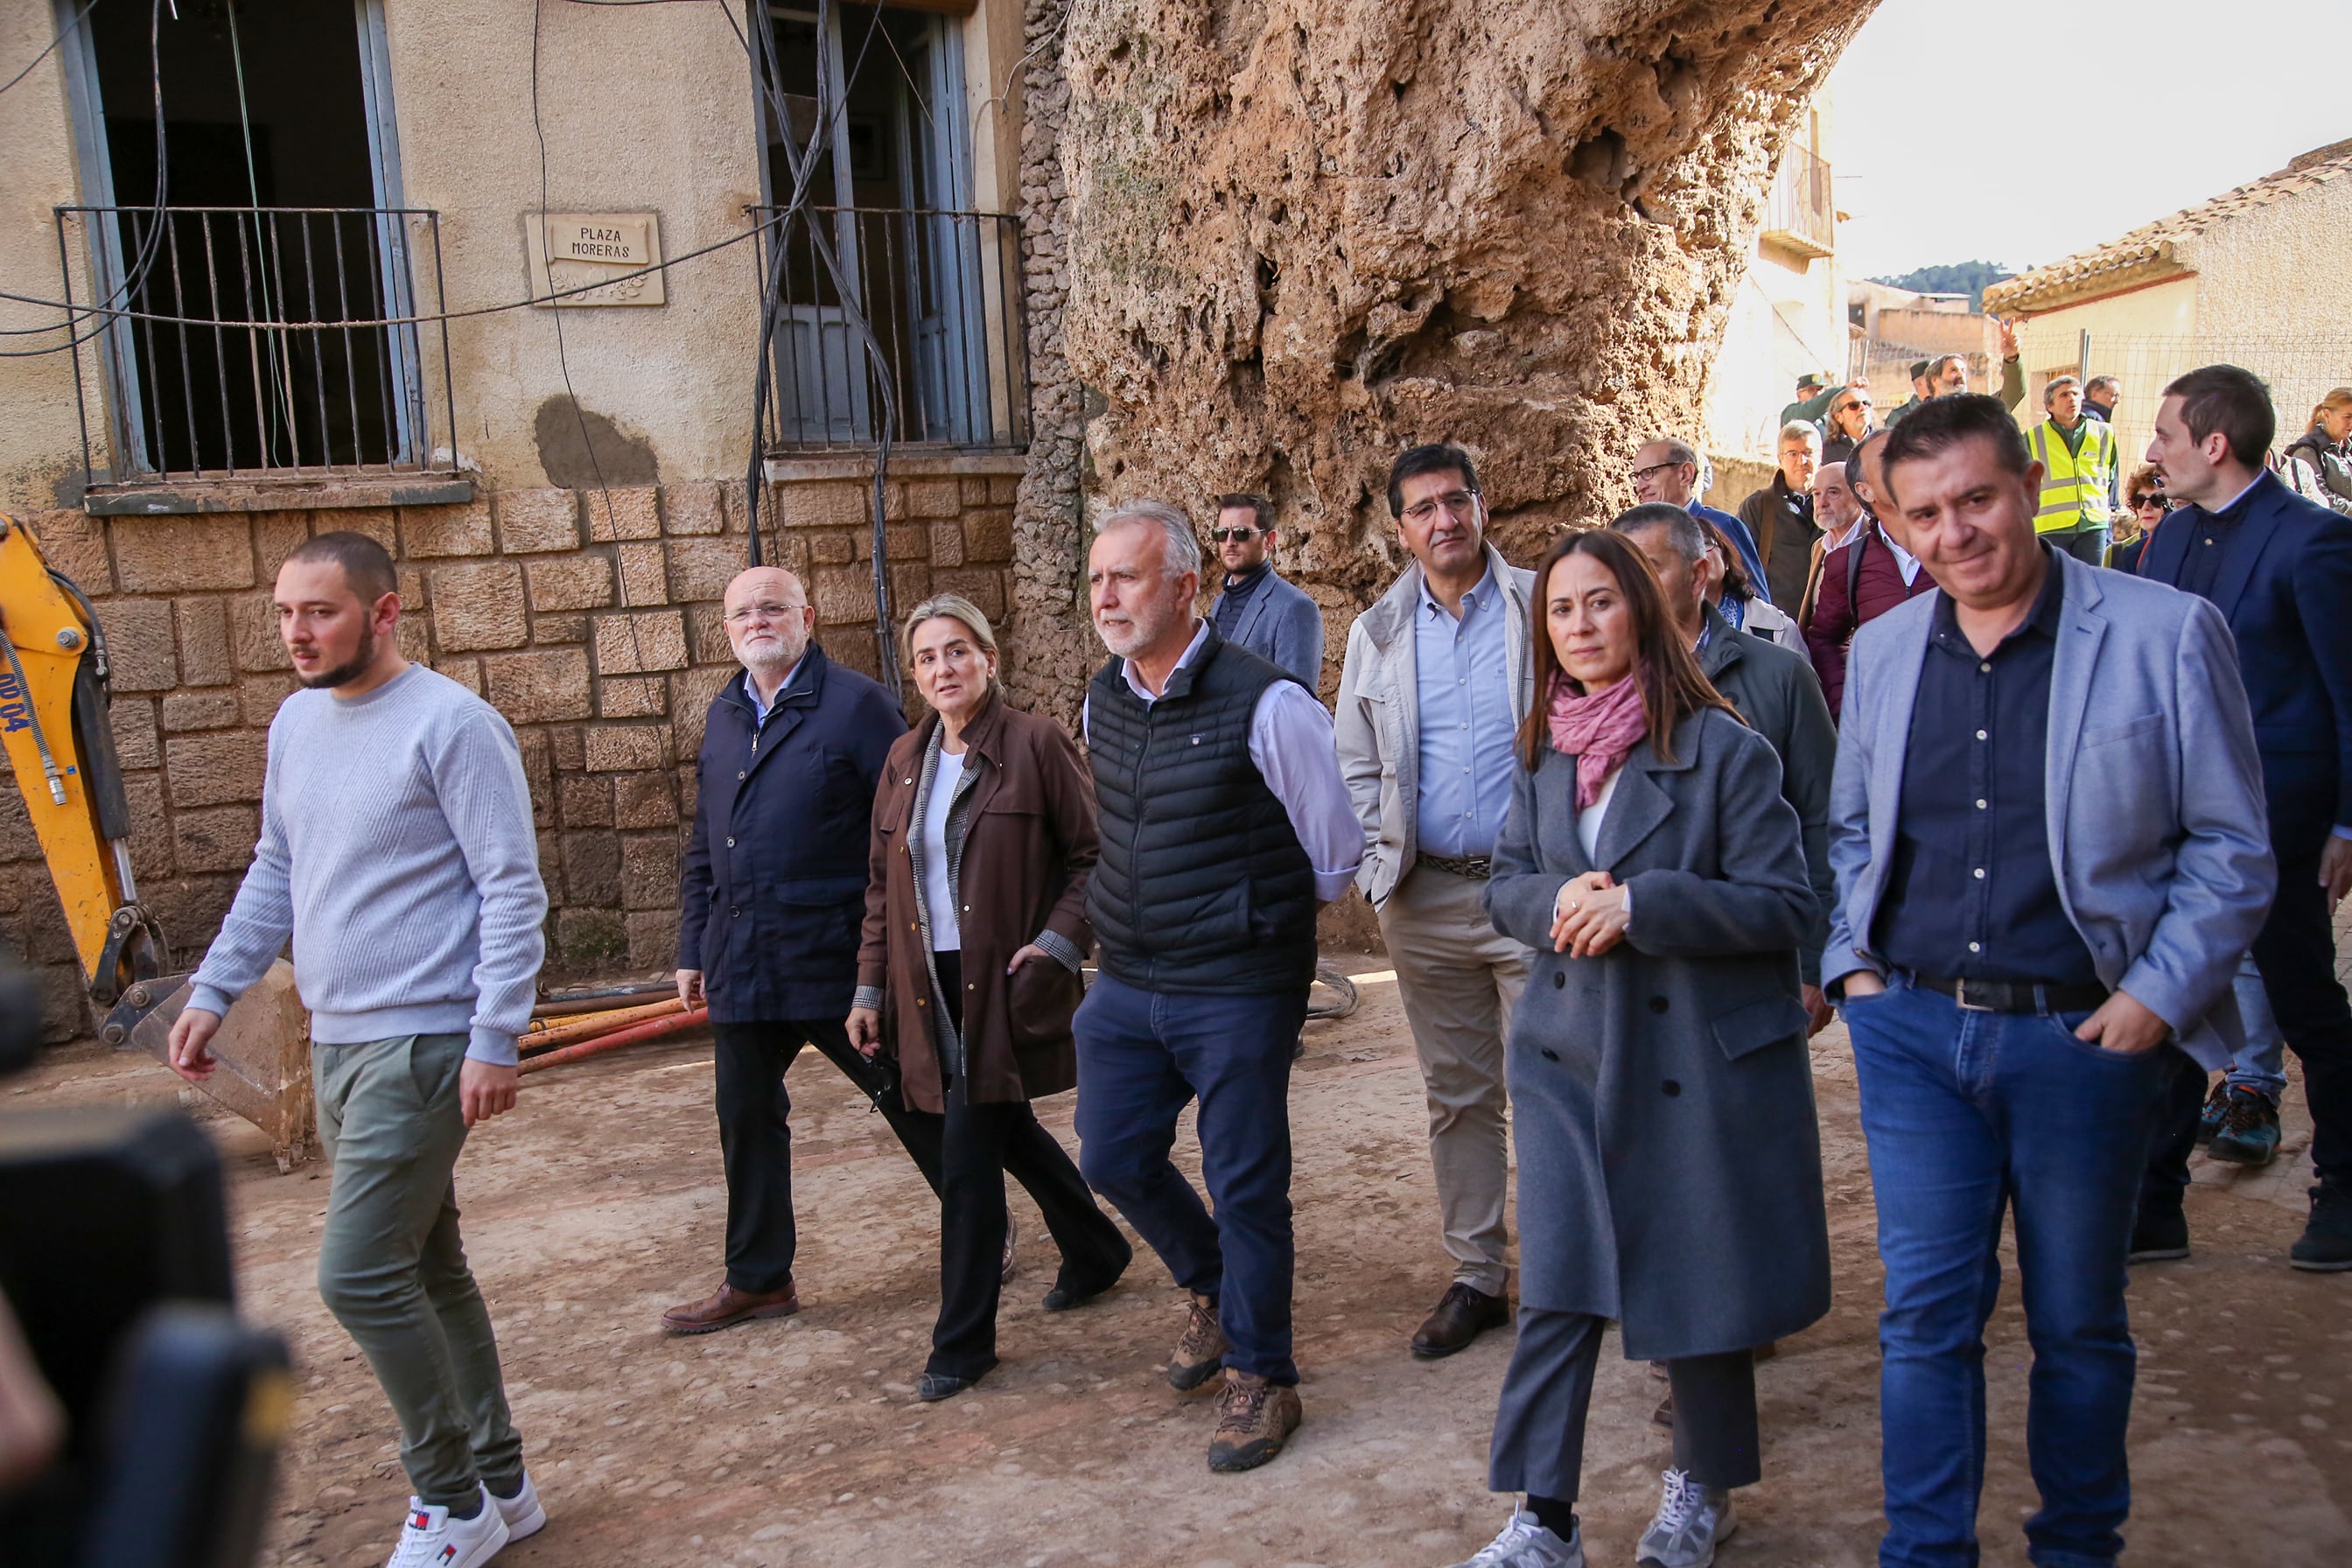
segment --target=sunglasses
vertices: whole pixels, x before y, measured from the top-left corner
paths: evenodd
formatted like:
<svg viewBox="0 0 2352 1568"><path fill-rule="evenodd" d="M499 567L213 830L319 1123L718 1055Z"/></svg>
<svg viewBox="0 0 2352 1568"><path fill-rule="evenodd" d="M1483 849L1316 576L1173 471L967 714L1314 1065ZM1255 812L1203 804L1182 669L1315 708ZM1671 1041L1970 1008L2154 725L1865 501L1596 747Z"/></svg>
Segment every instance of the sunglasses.
<svg viewBox="0 0 2352 1568"><path fill-rule="evenodd" d="M2129 504L2132 510L2140 510L2151 508L2160 510L2169 510L2169 503L2166 497L2160 495L2149 494L2132 498Z"/></svg>
<svg viewBox="0 0 2352 1568"><path fill-rule="evenodd" d="M1263 531L1255 528L1235 526L1213 528L1209 531L1212 541L1219 543L1246 542L1258 536Z"/></svg>
<svg viewBox="0 0 2352 1568"><path fill-rule="evenodd" d="M1857 409L1868 409L1875 406L1870 399L1857 399L1838 405L1830 412L1834 416Z"/></svg>

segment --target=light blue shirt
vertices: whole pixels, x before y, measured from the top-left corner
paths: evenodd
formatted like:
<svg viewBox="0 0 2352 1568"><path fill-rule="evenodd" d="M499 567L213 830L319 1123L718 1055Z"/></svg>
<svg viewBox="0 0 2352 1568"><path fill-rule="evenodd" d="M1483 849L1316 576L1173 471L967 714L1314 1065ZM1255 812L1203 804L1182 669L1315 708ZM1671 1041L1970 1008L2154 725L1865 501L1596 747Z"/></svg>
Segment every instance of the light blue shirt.
<svg viewBox="0 0 2352 1568"><path fill-rule="evenodd" d="M1490 856L1511 801L1517 723L1507 662L1507 619L1502 589L1490 570L1475 589L1464 595L1459 621L1433 599L1423 583L1415 614L1414 640L1420 738L1417 837L1419 853L1450 857Z"/></svg>

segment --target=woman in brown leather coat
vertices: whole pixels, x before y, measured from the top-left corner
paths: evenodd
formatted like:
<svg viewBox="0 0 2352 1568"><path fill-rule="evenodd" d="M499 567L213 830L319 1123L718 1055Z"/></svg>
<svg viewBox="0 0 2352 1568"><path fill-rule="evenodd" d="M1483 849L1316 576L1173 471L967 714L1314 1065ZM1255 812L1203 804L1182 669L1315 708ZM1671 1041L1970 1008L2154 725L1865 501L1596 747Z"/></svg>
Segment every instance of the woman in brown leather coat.
<svg viewBox="0 0 2352 1568"><path fill-rule="evenodd" d="M1078 968L1091 940L1083 901L1097 844L1092 783L1073 741L1055 721L1012 708L997 682L997 648L986 616L962 597L939 595L914 608L905 628L907 662L932 712L891 747L875 802L858 986L846 1030L860 1050L894 1056L910 1111L942 1118L941 1310L918 1395L928 1403L960 1394L995 1365L995 1322L1006 1230L1004 1175L1013 1174L1037 1203L1064 1258L1046 1310L1066 1310L1110 1289L1132 1258L1129 1245L1098 1207L1069 1154L1035 1120L1029 1100L1075 1088L1076 1065L1069 1022L1084 990Z"/></svg>

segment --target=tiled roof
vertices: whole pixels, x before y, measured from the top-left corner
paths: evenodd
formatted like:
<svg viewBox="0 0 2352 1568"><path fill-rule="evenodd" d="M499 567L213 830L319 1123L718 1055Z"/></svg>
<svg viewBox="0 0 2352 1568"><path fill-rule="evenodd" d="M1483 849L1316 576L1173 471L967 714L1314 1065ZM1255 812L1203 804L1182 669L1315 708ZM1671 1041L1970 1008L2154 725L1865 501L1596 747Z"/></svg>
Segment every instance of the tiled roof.
<svg viewBox="0 0 2352 1568"><path fill-rule="evenodd" d="M2178 242L2239 214L2322 185L2352 173L2352 138L2302 154L2284 168L2211 199L2133 230L2115 239L1988 287L1983 308L1996 313L2048 310L2186 271L2174 254Z"/></svg>

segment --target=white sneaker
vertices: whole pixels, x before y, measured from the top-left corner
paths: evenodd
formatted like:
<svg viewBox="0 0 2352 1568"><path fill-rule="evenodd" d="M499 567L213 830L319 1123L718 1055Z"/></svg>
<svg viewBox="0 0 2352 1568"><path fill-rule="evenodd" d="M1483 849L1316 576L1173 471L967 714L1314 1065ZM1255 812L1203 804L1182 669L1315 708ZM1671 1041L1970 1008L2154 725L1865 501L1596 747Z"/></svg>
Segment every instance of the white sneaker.
<svg viewBox="0 0 2352 1568"><path fill-rule="evenodd" d="M1586 1568L1580 1543L1580 1529L1572 1529L1570 1537L1565 1541L1536 1521L1524 1508L1516 1508L1509 1522L1492 1542L1457 1568Z"/></svg>
<svg viewBox="0 0 2352 1568"><path fill-rule="evenodd" d="M416 1497L410 1498L408 1518L386 1568L480 1568L509 1541L509 1528L496 1500L483 1489L483 1507L472 1520L453 1519L446 1507L427 1507Z"/></svg>
<svg viewBox="0 0 2352 1568"><path fill-rule="evenodd" d="M512 1499L499 1498L493 1492L488 1495L507 1525L509 1543L518 1542L539 1532L547 1524L547 1514L526 1469L520 1490Z"/></svg>
<svg viewBox="0 0 2352 1568"><path fill-rule="evenodd" d="M1706 1568L1715 1562L1716 1546L1738 1528L1729 1490L1703 1488L1681 1469L1670 1469L1663 1473L1664 1489L1658 1510L1637 1548L1637 1568Z"/></svg>

